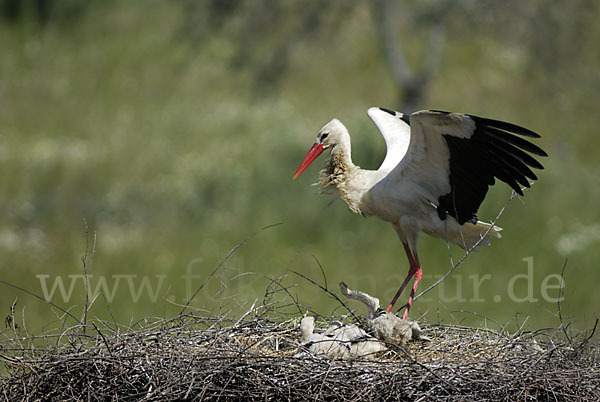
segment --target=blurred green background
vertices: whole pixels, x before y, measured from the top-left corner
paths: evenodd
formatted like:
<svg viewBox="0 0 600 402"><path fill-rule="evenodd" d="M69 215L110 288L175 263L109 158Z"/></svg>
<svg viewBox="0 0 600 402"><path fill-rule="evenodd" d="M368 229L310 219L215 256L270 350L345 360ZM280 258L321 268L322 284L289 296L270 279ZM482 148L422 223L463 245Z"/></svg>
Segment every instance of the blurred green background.
<svg viewBox="0 0 600 402"><path fill-rule="evenodd" d="M234 246L265 225L282 224L265 230L238 249L192 301L191 308L239 315L263 296L271 278L284 276L291 295L316 312L330 315L339 305L325 293L288 270L293 269L323 284L320 263L333 291L341 279L388 302L406 273L409 264L390 224L350 213L341 200L328 207L328 196L314 196L318 162L294 182L291 177L321 126L335 116L343 121L352 135L355 163L375 170L386 152L383 140L365 113L373 105L405 111L426 108L464 112L518 123L543 135L537 143L549 153L539 179L523 199L511 202L499 221L504 237L469 257L442 286L415 302L411 315L414 319L495 326L490 320L531 329L557 325L558 277L567 258L562 314L577 328L589 328L598 316L600 273L600 162L598 158L600 115L600 3L591 0L559 1L406 2L229 0L225 1L3 1L0 29L0 279L44 297L80 316L85 302L81 258L86 248L85 220L88 226L90 252L96 234L95 254L87 266L93 303L90 316L127 323L154 315L172 317ZM62 313L28 294L1 283L0 308L5 315L16 298L16 312L31 332L42 328ZM421 291L450 268L445 242L422 235L420 254L425 274ZM509 196L509 187L502 184L492 189L478 216L492 220ZM451 248L455 260L462 250Z"/></svg>

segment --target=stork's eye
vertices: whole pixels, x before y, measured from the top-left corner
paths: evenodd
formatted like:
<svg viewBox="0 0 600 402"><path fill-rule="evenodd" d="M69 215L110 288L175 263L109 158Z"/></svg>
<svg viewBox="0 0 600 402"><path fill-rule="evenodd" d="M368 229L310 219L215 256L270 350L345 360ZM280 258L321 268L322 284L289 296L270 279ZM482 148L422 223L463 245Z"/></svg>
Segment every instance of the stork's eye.
<svg viewBox="0 0 600 402"><path fill-rule="evenodd" d="M321 137L321 141L325 140L329 134L330 133L323 133Z"/></svg>

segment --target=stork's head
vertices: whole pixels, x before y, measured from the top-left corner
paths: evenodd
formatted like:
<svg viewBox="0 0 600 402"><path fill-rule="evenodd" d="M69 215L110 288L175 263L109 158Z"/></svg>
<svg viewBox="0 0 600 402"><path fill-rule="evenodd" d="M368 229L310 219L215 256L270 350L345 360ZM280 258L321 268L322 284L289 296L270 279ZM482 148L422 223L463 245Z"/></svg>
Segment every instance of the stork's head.
<svg viewBox="0 0 600 402"><path fill-rule="evenodd" d="M315 143L312 145L304 159L295 173L293 177L295 179L326 149L332 147L332 148L339 144L346 144L349 148L349 135L345 126L337 119L333 119L328 123L318 132Z"/></svg>

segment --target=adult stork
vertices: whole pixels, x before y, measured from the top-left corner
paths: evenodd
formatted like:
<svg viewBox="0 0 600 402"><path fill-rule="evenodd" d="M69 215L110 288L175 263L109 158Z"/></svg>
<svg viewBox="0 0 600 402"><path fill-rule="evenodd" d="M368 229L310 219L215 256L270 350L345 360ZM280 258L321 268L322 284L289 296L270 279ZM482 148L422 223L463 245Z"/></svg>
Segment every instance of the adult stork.
<svg viewBox="0 0 600 402"><path fill-rule="evenodd" d="M293 176L297 178L326 148L331 150L317 182L325 193L336 193L344 200L351 211L367 216L375 216L391 223L400 238L409 261L409 273L385 311L390 312L408 282L415 277L403 319L407 318L422 272L417 251L417 241L419 231L457 244L467 250L479 244L488 245L491 237L499 238L501 228L478 220L476 213L496 178L506 183L519 195L523 195L522 187L531 187L528 179L537 180L536 176L530 168L543 169L542 164L529 154L546 157L544 150L521 137L539 138L539 134L514 124L466 114L427 110L407 115L384 108L372 108L368 109L368 115L379 129L385 140L388 152L378 170L364 170L352 162L350 136L345 126L337 119L333 119L318 132L316 140Z"/></svg>

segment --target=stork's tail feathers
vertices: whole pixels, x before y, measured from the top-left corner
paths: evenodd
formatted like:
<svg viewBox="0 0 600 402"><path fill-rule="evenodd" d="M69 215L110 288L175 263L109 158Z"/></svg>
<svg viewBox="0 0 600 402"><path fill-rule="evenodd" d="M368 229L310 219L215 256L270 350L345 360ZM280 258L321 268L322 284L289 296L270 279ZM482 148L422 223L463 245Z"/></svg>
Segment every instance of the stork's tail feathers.
<svg viewBox="0 0 600 402"><path fill-rule="evenodd" d="M485 246L490 244L490 238L501 238L500 232L503 228L480 221L479 220L476 224L468 223L461 225L459 231L450 239L466 250L473 248L473 251L477 251L477 247L481 245Z"/></svg>
<svg viewBox="0 0 600 402"><path fill-rule="evenodd" d="M480 221L475 224L468 222L461 225L452 217L448 217L445 221L438 220L437 224L433 226L426 226L421 229L430 236L438 237L457 244L464 249L476 251L478 246L483 245L490 245L490 238L501 238L500 232L503 228Z"/></svg>

